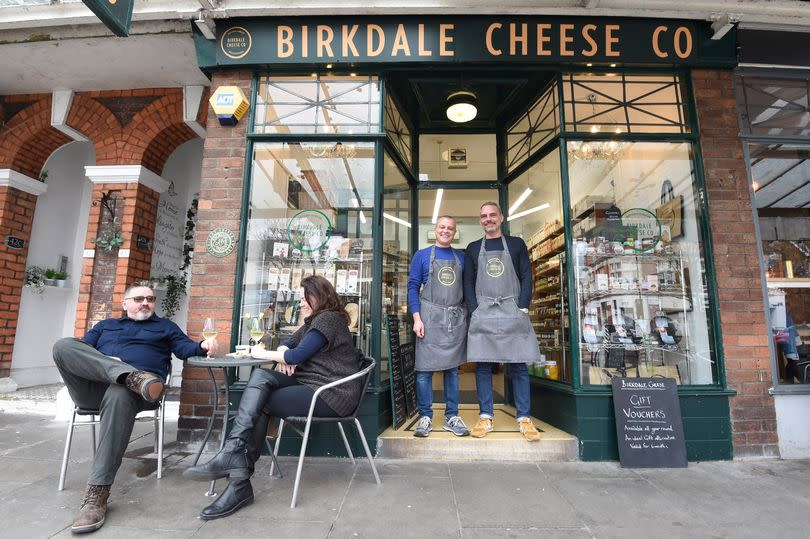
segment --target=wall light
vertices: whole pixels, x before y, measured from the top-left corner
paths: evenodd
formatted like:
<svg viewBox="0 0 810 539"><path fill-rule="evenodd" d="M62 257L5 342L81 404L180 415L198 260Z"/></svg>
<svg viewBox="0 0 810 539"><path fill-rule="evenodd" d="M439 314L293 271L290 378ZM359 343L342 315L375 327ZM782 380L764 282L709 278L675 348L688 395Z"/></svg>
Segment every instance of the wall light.
<svg viewBox="0 0 810 539"><path fill-rule="evenodd" d="M446 115L449 120L458 123L464 123L473 120L477 115L478 106L477 105L477 98L474 93L467 91L459 91L450 95L447 99L447 104Z"/></svg>

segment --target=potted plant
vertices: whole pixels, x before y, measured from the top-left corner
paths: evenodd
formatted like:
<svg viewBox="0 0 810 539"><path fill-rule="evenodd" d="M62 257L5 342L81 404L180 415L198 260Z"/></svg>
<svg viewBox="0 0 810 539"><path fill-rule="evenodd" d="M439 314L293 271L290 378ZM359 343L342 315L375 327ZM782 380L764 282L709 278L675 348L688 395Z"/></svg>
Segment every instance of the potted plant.
<svg viewBox="0 0 810 539"><path fill-rule="evenodd" d="M55 282L57 270L51 268L47 268L44 274L45 286L55 286Z"/></svg>
<svg viewBox="0 0 810 539"><path fill-rule="evenodd" d="M63 271L56 271L54 276L56 287L65 287L66 281L68 277L68 273Z"/></svg>

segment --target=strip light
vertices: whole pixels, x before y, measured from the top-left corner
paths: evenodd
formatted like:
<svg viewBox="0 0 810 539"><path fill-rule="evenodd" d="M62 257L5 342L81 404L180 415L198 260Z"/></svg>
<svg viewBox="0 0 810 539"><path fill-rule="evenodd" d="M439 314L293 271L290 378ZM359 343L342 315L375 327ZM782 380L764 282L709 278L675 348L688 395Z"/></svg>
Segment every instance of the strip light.
<svg viewBox="0 0 810 539"><path fill-rule="evenodd" d="M545 203L538 206L516 213L518 214L510 215L507 219L507 221L511 221L542 210L549 208L551 204Z"/></svg>
<svg viewBox="0 0 810 539"><path fill-rule="evenodd" d="M389 220L407 227L411 228L412 225L409 222L384 212L383 217Z"/></svg>
<svg viewBox="0 0 810 539"><path fill-rule="evenodd" d="M366 218L363 211L361 210L359 213L359 218L362 224L366 224Z"/></svg>
<svg viewBox="0 0 810 539"><path fill-rule="evenodd" d="M436 197L434 205L433 213L432 218L432 224L436 224L438 219L439 213L440 208L443 195L443 189L438 189L436 192Z"/></svg>
<svg viewBox="0 0 810 539"><path fill-rule="evenodd" d="M513 214L518 207L525 201L532 192L532 190L529 186L525 190L518 198L509 209L508 212L509 215Z"/></svg>

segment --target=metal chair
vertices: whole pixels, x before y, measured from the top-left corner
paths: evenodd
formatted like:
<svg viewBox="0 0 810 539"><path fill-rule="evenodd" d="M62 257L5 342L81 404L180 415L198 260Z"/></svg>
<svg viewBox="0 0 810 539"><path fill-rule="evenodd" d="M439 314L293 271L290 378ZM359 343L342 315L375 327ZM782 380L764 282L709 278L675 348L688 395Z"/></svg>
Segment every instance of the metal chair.
<svg viewBox="0 0 810 539"><path fill-rule="evenodd" d="M64 487L73 434L75 427L90 426L92 433L92 445L94 458L96 453L96 425L100 424L100 409L86 409L75 405L68 426L59 480L58 490L62 491ZM135 422L154 421L154 449L157 454L157 479L162 477L164 443L165 403L168 391L164 391L163 395L159 401L154 404L154 408L143 410L136 415ZM171 372L165 382L167 390L171 383ZM77 421L77 416L85 417L89 416L89 420Z"/></svg>
<svg viewBox="0 0 810 539"><path fill-rule="evenodd" d="M302 443L297 468L292 499L290 507L295 509L306 449L312 423L336 423L342 438L349 457L354 465L355 460L346 437L342 423L353 421L371 467L377 484L381 483L360 422L357 417L359 411L375 365L374 359L365 357L361 363L361 371L320 387L315 391L310 404L308 416L292 416L281 418L275 444L274 455L278 455L282 434L285 423L290 423L292 428L302 436ZM349 415L341 417L313 417L317 397L324 391L364 376L364 382L362 392L356 407ZM304 423L305 427L303 433L291 423ZM273 473L274 462L269 473Z"/></svg>

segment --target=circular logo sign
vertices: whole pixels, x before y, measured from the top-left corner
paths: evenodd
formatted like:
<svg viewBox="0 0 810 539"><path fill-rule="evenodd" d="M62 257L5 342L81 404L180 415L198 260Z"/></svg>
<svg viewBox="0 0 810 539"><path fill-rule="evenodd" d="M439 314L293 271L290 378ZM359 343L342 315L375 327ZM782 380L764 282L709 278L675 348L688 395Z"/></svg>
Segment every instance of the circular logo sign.
<svg viewBox="0 0 810 539"><path fill-rule="evenodd" d="M226 256L233 252L235 245L235 234L229 229L220 227L212 230L208 235L206 242L206 251L213 256L221 258Z"/></svg>
<svg viewBox="0 0 810 539"><path fill-rule="evenodd" d="M622 222L624 227L634 227L636 230L636 237L632 247L636 252L643 252L652 250L661 239L662 233L662 228L661 223L654 213L644 208L631 208L622 213Z"/></svg>
<svg viewBox="0 0 810 539"><path fill-rule="evenodd" d="M252 45L252 38L249 32L245 29L241 27L232 27L224 32L220 39L220 47L223 53L228 57L232 59L238 59L242 58L248 54Z"/></svg>
<svg viewBox="0 0 810 539"><path fill-rule="evenodd" d="M456 281L456 276L455 272L452 267L444 266L439 271L437 276L439 283L445 286L452 286Z"/></svg>
<svg viewBox="0 0 810 539"><path fill-rule="evenodd" d="M505 269L502 261L499 258L495 257L488 260L486 266L486 273L491 277L499 277L504 274Z"/></svg>
<svg viewBox="0 0 810 539"><path fill-rule="evenodd" d="M318 210L305 210L300 212L291 218L288 224L288 237L292 245L303 252L310 252L317 251L327 243L332 233L332 224L327 216L322 212Z"/></svg>

